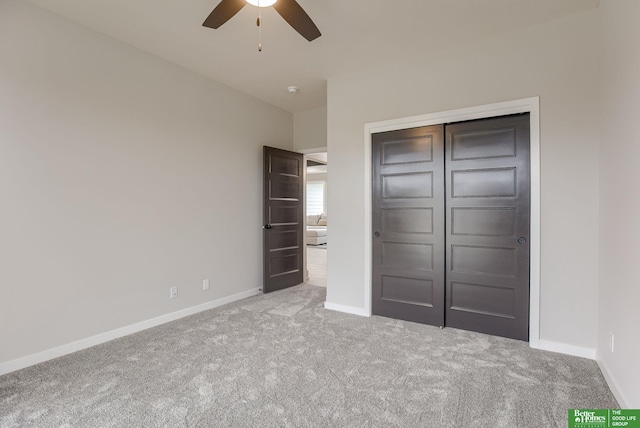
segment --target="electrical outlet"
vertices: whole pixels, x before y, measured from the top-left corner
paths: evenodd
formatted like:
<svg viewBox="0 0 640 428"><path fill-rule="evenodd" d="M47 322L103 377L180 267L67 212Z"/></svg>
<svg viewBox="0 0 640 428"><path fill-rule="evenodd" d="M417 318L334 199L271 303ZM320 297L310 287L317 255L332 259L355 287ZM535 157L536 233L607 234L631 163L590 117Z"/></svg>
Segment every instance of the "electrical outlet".
<svg viewBox="0 0 640 428"><path fill-rule="evenodd" d="M210 279L207 279L203 280L203 286L202 284L203 290L208 290L210 285L209 280Z"/></svg>
<svg viewBox="0 0 640 428"><path fill-rule="evenodd" d="M176 286L170 288L170 299L176 298L178 294L178 287Z"/></svg>
<svg viewBox="0 0 640 428"><path fill-rule="evenodd" d="M614 334L612 333L610 333L610 347L612 354L614 351L614 344L615 346L614 338Z"/></svg>

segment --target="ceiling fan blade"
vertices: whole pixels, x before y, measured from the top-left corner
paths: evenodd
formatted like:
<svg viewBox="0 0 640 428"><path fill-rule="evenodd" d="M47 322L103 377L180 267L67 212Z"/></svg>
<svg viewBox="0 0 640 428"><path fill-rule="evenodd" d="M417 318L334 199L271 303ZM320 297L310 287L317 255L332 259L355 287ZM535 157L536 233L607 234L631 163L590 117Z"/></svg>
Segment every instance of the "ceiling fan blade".
<svg viewBox="0 0 640 428"><path fill-rule="evenodd" d="M297 0L278 0L272 7L300 34L309 41L312 41L321 35L320 31L308 15L296 1Z"/></svg>
<svg viewBox="0 0 640 428"><path fill-rule="evenodd" d="M203 24L203 26L215 29L217 29L230 19L236 14L247 4L245 0L222 0L215 8L208 17Z"/></svg>

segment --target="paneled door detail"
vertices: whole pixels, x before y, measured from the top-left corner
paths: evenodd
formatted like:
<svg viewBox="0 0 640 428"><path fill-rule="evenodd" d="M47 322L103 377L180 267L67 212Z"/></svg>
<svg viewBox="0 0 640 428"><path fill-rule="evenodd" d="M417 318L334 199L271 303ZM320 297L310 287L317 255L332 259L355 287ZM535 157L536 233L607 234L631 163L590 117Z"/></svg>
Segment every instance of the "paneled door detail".
<svg viewBox="0 0 640 428"><path fill-rule="evenodd" d="M297 285L303 282L303 209L304 159L302 154L264 146L264 167L263 224L263 267L264 271L263 290L266 293Z"/></svg>
<svg viewBox="0 0 640 428"><path fill-rule="evenodd" d="M450 124L445 127L446 202L447 217L446 326L528 341L529 318L530 208L530 143L529 114Z"/></svg>
<svg viewBox="0 0 640 428"><path fill-rule="evenodd" d="M444 146L442 125L373 134L373 303L373 314L440 326L444 326Z"/></svg>
<svg viewBox="0 0 640 428"><path fill-rule="evenodd" d="M374 314L423 323L457 328L528 341L529 317L530 152L529 113L450 124L372 134L373 239L372 306Z"/></svg>

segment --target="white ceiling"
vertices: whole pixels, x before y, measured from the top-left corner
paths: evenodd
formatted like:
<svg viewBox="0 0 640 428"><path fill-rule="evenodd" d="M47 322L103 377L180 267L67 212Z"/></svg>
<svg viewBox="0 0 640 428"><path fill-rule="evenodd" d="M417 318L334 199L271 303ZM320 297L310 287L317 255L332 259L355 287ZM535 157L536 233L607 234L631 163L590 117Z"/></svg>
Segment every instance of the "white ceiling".
<svg viewBox="0 0 640 428"><path fill-rule="evenodd" d="M328 153L326 152L319 152L321 153L317 153L307 154L306 156L308 160L312 160L327 164L328 160Z"/></svg>
<svg viewBox="0 0 640 428"><path fill-rule="evenodd" d="M263 9L263 52L257 52L256 7L248 5L217 31L200 26L219 0L26 0L99 32L206 76L291 112L305 111L326 105L326 82L329 77L352 72L402 58L416 55L527 26L596 7L599 0L298 0L320 29L322 36L310 43L295 32L272 8ZM289 94L286 88L291 85L299 86L298 94Z"/></svg>

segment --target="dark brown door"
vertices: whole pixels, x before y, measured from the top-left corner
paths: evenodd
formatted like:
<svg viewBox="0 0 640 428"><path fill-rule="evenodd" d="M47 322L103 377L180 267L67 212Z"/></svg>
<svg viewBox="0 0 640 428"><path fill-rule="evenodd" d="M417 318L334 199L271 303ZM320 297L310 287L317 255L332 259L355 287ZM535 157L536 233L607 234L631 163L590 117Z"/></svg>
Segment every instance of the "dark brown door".
<svg viewBox="0 0 640 428"><path fill-rule="evenodd" d="M373 288L372 310L374 314L440 326L444 326L444 234L444 150L442 125L374 134L372 151L373 199Z"/></svg>
<svg viewBox="0 0 640 428"><path fill-rule="evenodd" d="M529 114L458 123L445 126L446 203L447 211L446 291L447 299L445 318L447 326L528 341L529 294L530 177L529 170L530 137Z"/></svg>
<svg viewBox="0 0 640 428"><path fill-rule="evenodd" d="M263 236L264 272L263 291L267 293L296 285L303 282L303 206L304 162L302 154L264 146L264 151Z"/></svg>
<svg viewBox="0 0 640 428"><path fill-rule="evenodd" d="M525 114L374 134L372 138L373 212L373 314L435 325L454 327L528 341L529 316L530 146L529 114Z"/></svg>

